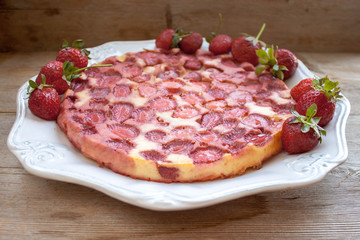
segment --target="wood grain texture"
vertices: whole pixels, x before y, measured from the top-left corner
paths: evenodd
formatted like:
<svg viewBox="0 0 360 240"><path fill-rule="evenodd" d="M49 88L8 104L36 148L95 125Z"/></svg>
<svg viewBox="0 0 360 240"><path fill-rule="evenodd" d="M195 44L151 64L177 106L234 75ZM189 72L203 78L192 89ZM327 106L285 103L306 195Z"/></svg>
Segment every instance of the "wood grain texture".
<svg viewBox="0 0 360 240"><path fill-rule="evenodd" d="M360 127L360 107L359 103L360 81L360 54L330 53L297 53L298 57L314 72L320 76L328 75L331 79L339 81L343 94L353 103L346 130L349 153L347 161L333 170L320 182L307 187L255 195L196 210L169 212L156 212L135 207L114 199L92 189L72 184L44 179L28 174L6 147L6 140L15 118L16 105L14 99L18 88L39 71L40 67L54 58L56 52L36 52L32 53L0 53L0 147L1 158L0 163L0 239L154 239L217 239L221 238L240 239L360 239L360 165L359 161L360 145L358 134Z"/></svg>
<svg viewBox="0 0 360 240"><path fill-rule="evenodd" d="M263 23L267 23L267 27L262 37L265 42L296 51L339 52L360 52L360 2L356 0L321 0L317 1L305 0L278 0L272 1L260 0L256 1L234 0L221 1L213 0L194 1L190 0L155 0L151 1L143 0L105 0L101 1L91 0L83 0L77 1L65 0L48 1L0 0L0 52L11 51L34 51L57 50L64 39L71 41L78 38L84 38L88 47L96 46L104 42L118 40L135 40L154 39L163 29L171 27L181 27L189 31L196 31L208 37L211 32L216 30L218 23L218 13L223 13L223 25L221 31L235 38L246 32L255 36Z"/></svg>

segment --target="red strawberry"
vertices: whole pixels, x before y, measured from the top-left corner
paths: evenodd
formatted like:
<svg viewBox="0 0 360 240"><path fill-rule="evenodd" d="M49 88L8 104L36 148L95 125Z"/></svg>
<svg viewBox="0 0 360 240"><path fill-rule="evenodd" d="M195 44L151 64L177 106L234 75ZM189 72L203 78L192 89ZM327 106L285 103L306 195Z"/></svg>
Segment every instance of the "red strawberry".
<svg viewBox="0 0 360 240"><path fill-rule="evenodd" d="M42 84L38 85L33 81L30 80L29 83L28 92L30 95L28 102L28 106L32 113L37 116L43 119L48 120L56 120L58 115L60 111L60 98L55 88L45 84L45 76Z"/></svg>
<svg viewBox="0 0 360 240"><path fill-rule="evenodd" d="M232 42L232 38L230 36L221 34L220 35L216 35L210 42L209 49L209 51L215 54L215 55L228 53L231 49Z"/></svg>
<svg viewBox="0 0 360 240"><path fill-rule="evenodd" d="M66 41L65 40L62 46L63 48L59 51L57 55L56 60L64 63L64 62L68 61L73 63L75 67L82 68L86 67L88 65L88 61L89 57L88 58L89 53L86 49L82 49L84 42L81 40L77 40L73 42L72 47L69 47L68 42Z"/></svg>
<svg viewBox="0 0 360 240"><path fill-rule="evenodd" d="M296 85L291 89L290 93L293 99L297 102L302 95L307 92L313 89L313 83L312 85L313 79L314 78L307 78L302 80Z"/></svg>
<svg viewBox="0 0 360 240"><path fill-rule="evenodd" d="M36 79L36 83L39 85L42 81L42 76L45 76L46 84L51 85L55 88L59 95L63 94L68 89L70 84L72 80L81 76L81 72L86 69L90 68L101 67L108 67L112 66L111 64L99 65L93 65L88 67L80 68L74 67L73 63L67 61L63 63L58 61L52 61L47 64L43 67L41 69Z"/></svg>
<svg viewBox="0 0 360 240"><path fill-rule="evenodd" d="M46 79L46 84L53 85L59 94L60 95L62 94L68 89L69 85L62 77L63 77L63 63L58 61L53 61L46 64L46 65L42 67L36 79L36 82L39 86L42 82L42 75L44 75Z"/></svg>
<svg viewBox="0 0 360 240"><path fill-rule="evenodd" d="M259 39L265 27L264 23L261 29L256 38L250 36L246 37L240 37L236 39L232 42L231 49L231 53L234 59L239 62L248 62L254 65L254 66L258 65L259 61L258 62L258 57L256 54L256 50L261 49L261 43L260 45Z"/></svg>
<svg viewBox="0 0 360 240"><path fill-rule="evenodd" d="M319 118L314 117L316 113L317 109L316 104L312 104L306 111L306 116L300 115L296 111L292 110L294 116L287 119L284 123L282 129L282 134L281 138L284 151L288 152L290 154L296 154L306 152L311 150L317 146L320 141L321 144L321 135L326 135L326 131L317 125Z"/></svg>
<svg viewBox="0 0 360 240"><path fill-rule="evenodd" d="M171 47L173 39L173 35L175 32L175 30L171 29L166 29L160 33L156 39L155 43L157 48L166 49L164 50L169 50Z"/></svg>
<svg viewBox="0 0 360 240"><path fill-rule="evenodd" d="M286 49L278 49L276 52L276 56L278 63L278 65L282 65L286 67L288 69L286 70L280 70L282 71L284 76L284 80L285 80L291 77L295 73L298 66L298 61L296 57L293 53Z"/></svg>
<svg viewBox="0 0 360 240"><path fill-rule="evenodd" d="M191 54L195 53L202 45L203 41L202 35L200 33L194 32L187 36L183 37L181 41L179 42L179 46L182 51L186 53Z"/></svg>
<svg viewBox="0 0 360 240"><path fill-rule="evenodd" d="M317 79L313 80L313 85L315 89L309 91L303 94L299 99L296 106L296 111L300 114L305 114L307 108L314 103L318 106L318 110L315 116L318 117L322 117L319 123L319 126L324 126L328 124L332 119L334 114L335 108L335 103L338 98L341 98L340 90L337 86L339 82L333 82L327 78Z"/></svg>

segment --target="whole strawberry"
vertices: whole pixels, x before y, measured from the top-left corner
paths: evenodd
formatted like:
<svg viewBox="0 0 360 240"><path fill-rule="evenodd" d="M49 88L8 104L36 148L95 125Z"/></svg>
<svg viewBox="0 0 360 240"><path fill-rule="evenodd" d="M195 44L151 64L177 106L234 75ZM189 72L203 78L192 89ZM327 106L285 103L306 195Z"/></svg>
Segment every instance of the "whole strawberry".
<svg viewBox="0 0 360 240"><path fill-rule="evenodd" d="M28 93L30 96L28 102L28 106L32 113L37 116L43 119L48 120L56 120L58 115L60 111L60 98L55 88L50 85L45 84L45 77L43 74L43 83L37 85L34 81L30 80L29 82Z"/></svg>
<svg viewBox="0 0 360 240"><path fill-rule="evenodd" d="M89 68L104 67L108 67L112 66L111 64L99 65L93 65L88 67L80 68L74 67L73 63L67 61L63 63L58 61L52 61L42 67L36 79L36 84L41 84L43 79L41 75L44 75L46 80L46 84L51 85L55 88L59 95L63 94L68 89L70 84L72 80L81 76L81 72Z"/></svg>
<svg viewBox="0 0 360 240"><path fill-rule="evenodd" d="M81 40L76 40L72 43L72 47L69 47L68 41L64 41L62 48L58 53L56 59L56 60L64 63L64 62L68 61L73 63L75 67L82 68L86 67L88 65L88 61L89 57L88 56L90 52L88 50L84 49L83 48L84 42Z"/></svg>
<svg viewBox="0 0 360 240"><path fill-rule="evenodd" d="M283 80L285 80L293 76L297 69L298 65L298 60L294 54L288 50L286 49L278 49L276 53L276 57L279 65L285 66L288 69L286 70L280 70L282 71L284 76Z"/></svg>
<svg viewBox="0 0 360 240"><path fill-rule="evenodd" d="M258 65L259 61L258 62L258 57L256 54L256 50L261 49L261 43L259 39L265 27L264 23L260 31L256 37L256 38L250 36L246 36L237 38L232 42L231 49L231 53L234 59L238 62L248 62L254 65L254 66Z"/></svg>
<svg viewBox="0 0 360 240"><path fill-rule="evenodd" d="M265 49L260 49L256 50L256 55L258 56L258 60L261 65L256 68L255 73L258 74L262 73L264 71L268 71L274 76L282 80L284 80L284 72L288 71L287 67L283 65L280 65L277 58L277 49L275 52L274 47L275 46L272 46Z"/></svg>
<svg viewBox="0 0 360 240"><path fill-rule="evenodd" d="M59 61L51 61L41 68L41 69L36 79L36 82L39 86L42 82L42 75L44 75L46 79L46 84L54 86L59 95L63 94L68 89L69 85L69 83L64 79L63 78L63 63Z"/></svg>
<svg viewBox="0 0 360 240"><path fill-rule="evenodd" d="M303 94L313 89L313 83L312 83L314 79L312 78L307 78L300 81L300 82L291 89L290 93L293 99L297 102Z"/></svg>
<svg viewBox="0 0 360 240"><path fill-rule="evenodd" d="M300 114L305 114L307 108L313 104L317 104L318 110L315 116L317 117L321 117L321 119L318 124L318 125L322 127L327 125L333 118L335 110L335 104L338 98L341 98L340 90L337 86L339 82L333 82L326 77L321 79L313 79L313 85L314 89L308 91L301 96L298 101L296 105L296 111Z"/></svg>
<svg viewBox="0 0 360 240"><path fill-rule="evenodd" d="M201 34L196 32L194 32L189 35L182 38L183 39L179 42L179 46L182 51L186 53L191 54L195 53L199 48L201 48L203 42L203 38Z"/></svg>
<svg viewBox="0 0 360 240"><path fill-rule="evenodd" d="M290 154L296 154L306 152L311 150L315 148L321 140L321 135L326 135L325 130L318 126L319 118L313 116L315 116L317 109L316 104L312 104L306 111L306 116L301 115L292 109L294 116L287 119L284 123L282 129L282 135L281 137L283 149Z"/></svg>
<svg viewBox="0 0 360 240"><path fill-rule="evenodd" d="M173 35L175 32L175 30L171 29L165 29L160 33L156 39L155 43L157 48L160 48L166 50L170 50L170 49L172 45L173 37L174 39Z"/></svg>
<svg viewBox="0 0 360 240"><path fill-rule="evenodd" d="M223 14L219 13L219 23L216 32L211 32L211 36L210 38L206 38L206 40L209 44L209 51L213 53L215 55L224 54L230 52L232 43L232 39L230 36L223 34L218 34L220 30L222 23L222 15Z"/></svg>

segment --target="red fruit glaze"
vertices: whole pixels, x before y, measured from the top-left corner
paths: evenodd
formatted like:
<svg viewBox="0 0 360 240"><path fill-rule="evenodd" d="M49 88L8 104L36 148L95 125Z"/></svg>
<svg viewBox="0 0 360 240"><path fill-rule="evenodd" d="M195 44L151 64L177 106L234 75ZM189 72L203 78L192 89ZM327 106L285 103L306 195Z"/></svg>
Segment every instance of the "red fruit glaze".
<svg viewBox="0 0 360 240"><path fill-rule="evenodd" d="M302 80L296 85L291 89L290 93L292 97L295 101L298 101L303 94L311 90L313 90L312 83L313 79L311 78L307 78Z"/></svg>
<svg viewBox="0 0 360 240"><path fill-rule="evenodd" d="M155 44L157 48L166 49L164 50L168 50L170 49L173 38L173 34L176 32L172 29L164 29L166 30L162 31L156 39Z"/></svg>
<svg viewBox="0 0 360 240"><path fill-rule="evenodd" d="M277 51L277 55L278 65L283 65L287 67L288 71L284 70L282 71L284 75L284 80L288 79L289 78L295 73L298 66L298 61L296 57L293 53L286 49L280 49Z"/></svg>
<svg viewBox="0 0 360 240"><path fill-rule="evenodd" d="M88 63L88 58L86 55L81 52L81 50L74 48L64 48L59 51L57 55L56 60L64 63L64 62L68 61L73 63L74 65L74 67L82 68L87 67Z"/></svg>
<svg viewBox="0 0 360 240"><path fill-rule="evenodd" d="M294 116L289 118L284 122L282 129L282 134L281 138L284 151L288 152L290 154L296 154L309 151L316 147L317 146L319 142L319 138L317 138L313 129L311 129L306 133L301 132L301 129L302 123L288 123L297 118Z"/></svg>
<svg viewBox="0 0 360 240"><path fill-rule="evenodd" d="M33 114L43 119L48 120L56 120L58 115L60 111L60 98L57 92L54 88L44 88L42 89L35 89L31 94L29 98L28 104L29 108Z"/></svg>
<svg viewBox="0 0 360 240"><path fill-rule="evenodd" d="M195 33L192 33L188 36L185 37L180 41L179 46L182 51L186 53L191 54L195 53L202 45L203 41L203 39L200 33L193 32Z"/></svg>
<svg viewBox="0 0 360 240"><path fill-rule="evenodd" d="M46 79L46 84L51 85L53 85L59 95L63 94L67 90L69 86L67 82L63 79L62 80L63 72L63 63L59 61L51 61L41 68L41 69L36 79L37 86L38 84L39 86L42 82L42 74L45 75Z"/></svg>
<svg viewBox="0 0 360 240"><path fill-rule="evenodd" d="M315 116L316 117L321 117L320 121L319 121L318 125L322 127L326 125L332 120L335 110L335 103L334 103L329 99L321 92L317 90L311 90L306 93L302 95L297 103L296 107L296 111L300 114L302 115L306 115L306 111L310 105L312 105L314 102L317 106L317 112Z"/></svg>
<svg viewBox="0 0 360 240"><path fill-rule="evenodd" d="M254 66L258 65L258 57L256 54L256 50L260 49L262 47L259 43L254 46L251 41L246 40L246 37L239 37L232 42L231 49L231 53L233 57L236 61L241 63L244 62L248 62L254 65Z"/></svg>
<svg viewBox="0 0 360 240"><path fill-rule="evenodd" d="M216 35L211 41L209 47L209 51L216 55L220 54L224 54L230 52L231 49L232 39L230 36L226 35Z"/></svg>

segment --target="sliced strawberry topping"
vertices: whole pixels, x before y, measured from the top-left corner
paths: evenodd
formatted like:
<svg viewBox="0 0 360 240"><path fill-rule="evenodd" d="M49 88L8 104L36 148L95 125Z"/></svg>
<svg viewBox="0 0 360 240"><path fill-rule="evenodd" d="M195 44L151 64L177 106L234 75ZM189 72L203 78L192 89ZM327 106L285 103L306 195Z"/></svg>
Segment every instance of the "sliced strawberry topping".
<svg viewBox="0 0 360 240"><path fill-rule="evenodd" d="M199 115L199 110L196 108L188 105L185 105L178 107L174 112L172 116L172 117L177 118L189 119L195 117Z"/></svg>
<svg viewBox="0 0 360 240"><path fill-rule="evenodd" d="M90 93L93 98L98 99L102 99L104 98L109 94L110 90L109 88L96 88L92 89Z"/></svg>
<svg viewBox="0 0 360 240"><path fill-rule="evenodd" d="M245 135L245 140L250 143L252 143L256 146L261 146L265 145L268 140L270 140L271 136L272 135L268 132L263 133L259 133L259 134L253 131Z"/></svg>
<svg viewBox="0 0 360 240"><path fill-rule="evenodd" d="M172 136L176 137L174 138L187 139L192 139L195 135L197 131L195 127L191 126L179 126L175 128L171 131Z"/></svg>
<svg viewBox="0 0 360 240"><path fill-rule="evenodd" d="M165 80L175 79L175 78L179 77L179 74L172 70L168 70L164 72L160 72L157 77L162 79Z"/></svg>
<svg viewBox="0 0 360 240"><path fill-rule="evenodd" d="M130 87L128 85L122 84L120 85L116 85L113 89L113 93L115 97L128 97L126 96L130 95L131 91Z"/></svg>
<svg viewBox="0 0 360 240"><path fill-rule="evenodd" d="M148 81L151 79L150 75L146 74L141 74L143 75L139 75L132 78L130 79L138 83L140 83Z"/></svg>
<svg viewBox="0 0 360 240"><path fill-rule="evenodd" d="M218 112L211 112L204 115L203 116L201 120L201 127L209 129L211 129L219 125L223 122L223 114Z"/></svg>
<svg viewBox="0 0 360 240"><path fill-rule="evenodd" d="M90 108L93 109L102 110L108 103L108 101L106 100L101 100L93 99L95 100L90 100L89 105Z"/></svg>
<svg viewBox="0 0 360 240"><path fill-rule="evenodd" d="M160 161L166 160L165 159L166 156L159 152L155 150L147 150L149 151L144 151L140 152L140 155L146 159L148 160L157 161L155 162Z"/></svg>
<svg viewBox="0 0 360 240"><path fill-rule="evenodd" d="M148 132L145 135L146 139L150 140L149 141L162 143L166 136L166 133L164 131L160 130L152 130Z"/></svg>
<svg viewBox="0 0 360 240"><path fill-rule="evenodd" d="M254 128L264 129L270 125L271 123L268 117L262 115L256 114L250 114L248 117L243 120L243 123Z"/></svg>
<svg viewBox="0 0 360 240"><path fill-rule="evenodd" d="M239 122L240 121L235 118L226 118L225 120L224 118L224 123L223 123L225 127L229 129L233 129L237 127L239 123Z"/></svg>
<svg viewBox="0 0 360 240"><path fill-rule="evenodd" d="M146 123L144 122L149 122L153 119L155 115L153 111L150 109L146 107L141 107L137 109L133 112L134 121L135 120L137 122Z"/></svg>
<svg viewBox="0 0 360 240"><path fill-rule="evenodd" d="M200 148L196 148L190 155L190 157L194 160L194 164L201 164L212 163L221 159L223 155L223 151L221 149L214 147L198 147Z"/></svg>
<svg viewBox="0 0 360 240"><path fill-rule="evenodd" d="M203 97L201 97L198 93L194 92L189 92L185 93L182 97L183 100L192 105L198 104L202 104L205 101Z"/></svg>
<svg viewBox="0 0 360 240"><path fill-rule="evenodd" d="M152 66L161 63L161 58L159 54L160 53L150 52L143 52L136 54L136 56L144 60L146 65L148 66Z"/></svg>
<svg viewBox="0 0 360 240"><path fill-rule="evenodd" d="M111 119L116 121L118 122L122 122L130 118L133 112L134 108L132 104L128 103L118 103L113 106L112 107L110 111L111 117Z"/></svg>
<svg viewBox="0 0 360 240"><path fill-rule="evenodd" d="M206 103L205 106L207 109L212 110L220 110L224 109L227 105L227 102L224 100L217 100L215 101L211 101Z"/></svg>
<svg viewBox="0 0 360 240"><path fill-rule="evenodd" d="M242 140L244 137L245 129L237 129L232 131L231 131L224 134L221 137L222 142L226 144L233 144L234 142Z"/></svg>
<svg viewBox="0 0 360 240"><path fill-rule="evenodd" d="M194 59L188 59L190 60L186 60L185 64L184 62L184 67L187 69L193 70L197 70L201 69L202 65L198 60Z"/></svg>
<svg viewBox="0 0 360 240"><path fill-rule="evenodd" d="M144 97L148 97L153 96L155 95L157 91L156 87L153 86L149 84L144 83L146 84L140 84L138 87L138 89L140 96Z"/></svg>
<svg viewBox="0 0 360 240"><path fill-rule="evenodd" d="M202 77L200 73L196 72L190 72L186 74L183 78L187 80L197 81L201 81L202 79Z"/></svg>
<svg viewBox="0 0 360 240"><path fill-rule="evenodd" d="M140 67L136 66L132 65L134 66L125 66L120 69L120 72L123 78L130 78L130 79L140 75L142 74L142 69Z"/></svg>
<svg viewBox="0 0 360 240"><path fill-rule="evenodd" d="M91 123L101 123L105 122L106 118L104 111L100 110L86 110L85 113L85 121Z"/></svg>
<svg viewBox="0 0 360 240"><path fill-rule="evenodd" d="M248 109L244 107L240 107L236 106L234 107L233 107L225 111L224 117L229 118L241 118L245 116L248 112Z"/></svg>
<svg viewBox="0 0 360 240"><path fill-rule="evenodd" d="M222 82L220 83L216 83L214 84L217 88L226 92L226 93L230 93L236 90L237 86L235 84L226 82Z"/></svg>
<svg viewBox="0 0 360 240"><path fill-rule="evenodd" d="M127 153L131 152L129 151L134 148L134 144L127 140L123 139L111 139L106 141L106 144L118 151L123 151Z"/></svg>
<svg viewBox="0 0 360 240"><path fill-rule="evenodd" d="M114 86L117 82L121 81L121 76L117 75L113 75L115 76L105 76L98 81L98 86L102 88L109 87L110 87Z"/></svg>
<svg viewBox="0 0 360 240"><path fill-rule="evenodd" d="M179 173L178 174L179 170L180 169L173 167L158 166L158 171L162 178L163 177L164 179L168 179L173 181L176 180L177 177L178 179Z"/></svg>
<svg viewBox="0 0 360 240"><path fill-rule="evenodd" d="M253 99L250 93L243 91L237 91L230 93L229 97L235 100L240 103L242 103L251 102Z"/></svg>
<svg viewBox="0 0 360 240"><path fill-rule="evenodd" d="M149 103L150 107L160 112L163 112L171 110L176 108L177 104L175 100L168 98L170 97L161 97L163 96L150 100Z"/></svg>
<svg viewBox="0 0 360 240"><path fill-rule="evenodd" d="M187 140L177 140L177 139L164 144L163 145L163 149L172 153L179 154L187 154L192 151L193 147L193 143L191 141Z"/></svg>
<svg viewBox="0 0 360 240"><path fill-rule="evenodd" d="M108 126L108 128L115 134L122 138L134 138L138 136L140 132L137 128L131 125L125 124L113 124Z"/></svg>
<svg viewBox="0 0 360 240"><path fill-rule="evenodd" d="M216 133L208 131L202 131L204 132L200 132L196 135L196 139L197 139L201 142L208 143L212 143L218 140L218 137Z"/></svg>
<svg viewBox="0 0 360 240"><path fill-rule="evenodd" d="M218 88L212 88L214 89L210 89L208 92L208 94L209 94L214 98L216 99L214 100L219 100L227 98L228 95L227 94L225 91Z"/></svg>

